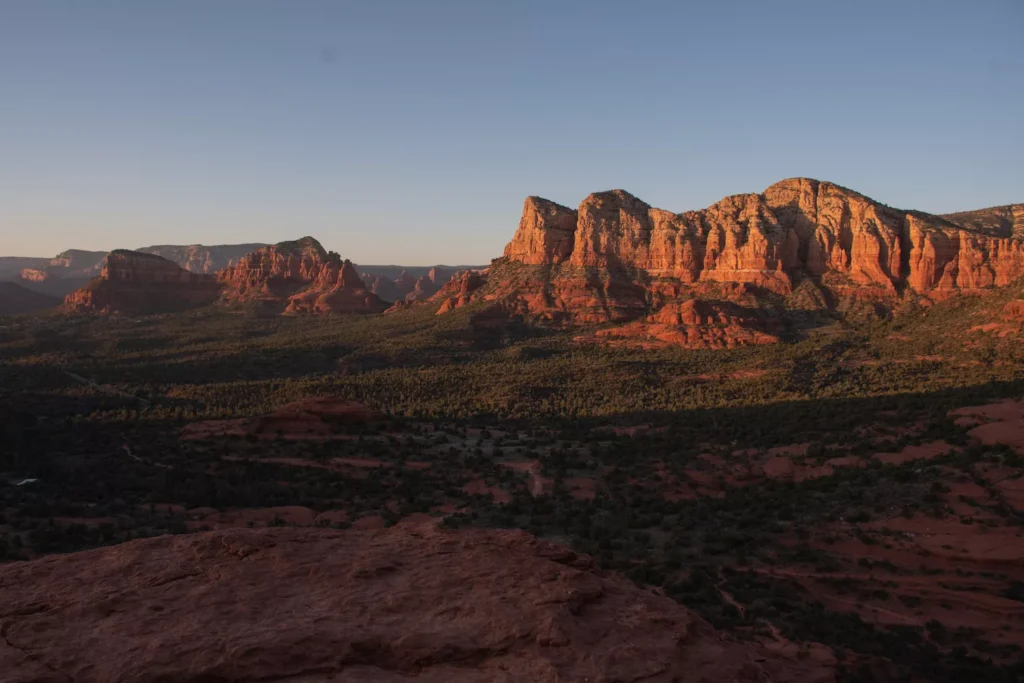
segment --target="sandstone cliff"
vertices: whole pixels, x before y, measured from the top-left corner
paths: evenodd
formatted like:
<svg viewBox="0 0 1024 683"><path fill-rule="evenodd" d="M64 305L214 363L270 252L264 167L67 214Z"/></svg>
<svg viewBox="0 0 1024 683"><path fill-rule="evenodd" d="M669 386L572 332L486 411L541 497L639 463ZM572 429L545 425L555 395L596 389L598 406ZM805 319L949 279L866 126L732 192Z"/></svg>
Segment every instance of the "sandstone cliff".
<svg viewBox="0 0 1024 683"><path fill-rule="evenodd" d="M235 265L240 259L249 253L267 246L261 243L207 246L201 245L161 245L142 248L137 251L160 256L176 263L183 268L195 273L213 274L229 266Z"/></svg>
<svg viewBox="0 0 1024 683"><path fill-rule="evenodd" d="M14 281L26 288L50 296L55 296L62 299L68 294L81 287L100 274L107 252L76 250L72 249L64 252L51 259L39 259L33 264L28 265L21 270Z"/></svg>
<svg viewBox="0 0 1024 683"><path fill-rule="evenodd" d="M161 681L397 683L413 680L423 683L595 683L599 681L667 683L671 681L811 683L833 681L834 658L826 652L802 659L785 659L756 645L729 641L681 605L597 569L589 558L519 531L440 531L431 520L409 521L378 531L293 529L233 530L139 540L108 548L0 566L0 603L3 607L3 636L0 640L0 670L8 683L67 680L82 683L117 681Z"/></svg>
<svg viewBox="0 0 1024 683"><path fill-rule="evenodd" d="M90 251L71 249L59 254L48 262L45 266L45 270L53 277L90 277L98 275L102 269L108 252L102 251Z"/></svg>
<svg viewBox="0 0 1024 683"><path fill-rule="evenodd" d="M424 274L416 277L406 268L393 280L384 274L375 274L367 272L359 273L368 289L386 301L407 301L412 302L425 300L435 295L451 278L455 271L449 268L441 266L430 267Z"/></svg>
<svg viewBox="0 0 1024 683"><path fill-rule="evenodd" d="M258 302L271 305L282 305L287 312L321 313L375 313L384 311L388 306L382 299L368 290L360 278L353 264L332 252L328 252L313 237L305 237L299 240L284 242L259 249L242 257L238 263L221 271L217 277L223 288L222 300L226 302Z"/></svg>
<svg viewBox="0 0 1024 683"><path fill-rule="evenodd" d="M43 258L31 257L22 257L0 256L0 281L10 281L19 278L19 274L24 270L35 270L44 268L48 260Z"/></svg>
<svg viewBox="0 0 1024 683"><path fill-rule="evenodd" d="M34 291L63 298L68 294L84 286L93 278L99 276L107 256L107 252L77 250L68 250L51 259L7 259L7 263L0 263L0 279L4 279L2 271L3 267L20 261L23 265L19 272L14 274L18 283ZM202 245L179 246L169 245L146 247L134 251L160 256L194 273L211 274L235 262L244 255L266 245L260 244L240 244L207 247Z"/></svg>
<svg viewBox="0 0 1024 683"><path fill-rule="evenodd" d="M652 207L622 189L589 195L576 210L534 197L527 198L517 232L489 276L487 285L461 303L439 296L445 310L479 299L499 301L508 311L546 320L582 323L625 322L646 319L657 325L658 311L671 302L694 297L730 301L751 295L786 297L803 281L821 289L823 300L866 299L894 302L913 295L937 300L958 293L976 293L990 287L1006 285L1024 275L1023 205L1015 205L943 217L894 209L832 183L801 178L782 181L760 193L729 196L707 209L677 214ZM749 314L733 310L730 319L748 319Z"/></svg>
<svg viewBox="0 0 1024 683"><path fill-rule="evenodd" d="M115 250L106 257L100 276L90 281L87 286L68 295L63 308L68 311L136 314L172 311L209 304L217 298L219 288L213 276L194 274L159 256L124 250Z"/></svg>

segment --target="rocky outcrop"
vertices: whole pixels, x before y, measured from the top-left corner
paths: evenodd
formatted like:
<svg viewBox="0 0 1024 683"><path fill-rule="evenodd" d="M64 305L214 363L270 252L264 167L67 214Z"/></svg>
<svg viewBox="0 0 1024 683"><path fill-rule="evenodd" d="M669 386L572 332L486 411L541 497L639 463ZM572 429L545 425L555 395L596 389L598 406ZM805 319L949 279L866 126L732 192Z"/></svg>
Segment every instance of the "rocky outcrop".
<svg viewBox="0 0 1024 683"><path fill-rule="evenodd" d="M353 264L347 260L340 263L337 259L326 262L317 277L307 289L289 298L286 312L319 314L330 313L380 313L388 308L388 304L379 297L366 289Z"/></svg>
<svg viewBox="0 0 1024 683"><path fill-rule="evenodd" d="M385 301L398 302L404 300L408 292L402 292L397 286L393 280L384 275L376 275L369 273L360 273L360 277L369 291L378 296Z"/></svg>
<svg viewBox="0 0 1024 683"><path fill-rule="evenodd" d="M419 277L416 281L412 291L405 298L411 302L426 300L435 295L453 277L454 273L447 269L439 267L433 267L426 275Z"/></svg>
<svg viewBox="0 0 1024 683"><path fill-rule="evenodd" d="M407 301L412 302L425 300L435 295L445 283L449 282L454 272L450 269L439 265L431 268L424 274L416 277L408 270L404 270L393 280L385 275L377 275L369 273L361 273L360 275L369 290L386 301Z"/></svg>
<svg viewBox="0 0 1024 683"><path fill-rule="evenodd" d="M576 211L532 196L526 200L518 230L478 293L460 301L443 300L445 311L481 299L500 302L506 310L536 319L575 323L643 321L658 326L662 306L694 297L711 301L731 301L745 296L789 295L804 281L814 282L828 301L871 299L890 303L908 295L939 299L961 292L972 293L1008 284L1024 275L1024 245L1019 232L1024 209L1018 205L943 217L894 209L832 183L800 178L777 182L762 193L729 196L707 209L678 214L654 208L622 189L589 195ZM683 337L705 339L705 330L692 330ZM750 343L772 337L772 330L762 330Z"/></svg>
<svg viewBox="0 0 1024 683"><path fill-rule="evenodd" d="M19 278L19 273L25 270L37 270L45 268L48 259L33 257L22 257L0 256L0 281L11 281Z"/></svg>
<svg viewBox="0 0 1024 683"><path fill-rule="evenodd" d="M776 343L780 340L781 326L779 320L755 309L746 308L731 302L721 301L713 302L691 299L686 301L669 303L650 316L642 320L622 326L598 330L596 336L617 345L646 347L668 345L694 349L719 349L740 346Z"/></svg>
<svg viewBox="0 0 1024 683"><path fill-rule="evenodd" d="M532 265L563 263L573 252L575 234L577 226L577 213L571 209L538 197L529 197L525 200L521 220L515 236L505 249L504 257Z"/></svg>
<svg viewBox="0 0 1024 683"><path fill-rule="evenodd" d="M677 214L653 208L621 189L594 194L585 199L577 212L533 198L528 198L520 228L504 253L508 259L530 265L555 265L566 261L575 266L638 271L690 283L704 281L740 283L782 294L790 292L794 281L807 277L835 276L852 284L895 294L906 287L923 295L938 290L971 290L1004 284L1020 276L1024 262L1021 243L1010 239L1024 214L1019 206L991 210L998 216L1009 216L1000 230L979 230L980 219L950 222L958 216L974 216L983 212L953 215L951 219L889 208L843 187L808 179L795 179L779 182L760 194L734 195L704 210Z"/></svg>
<svg viewBox="0 0 1024 683"><path fill-rule="evenodd" d="M84 312L137 314L175 311L209 304L217 299L219 288L213 276L194 274L159 256L124 250L115 250L106 257L100 276L90 281L87 286L68 295L65 300L64 309L71 312Z"/></svg>
<svg viewBox="0 0 1024 683"><path fill-rule="evenodd" d="M58 298L48 296L25 288L15 283L9 282L0 282L0 316L30 313L57 307L62 301Z"/></svg>
<svg viewBox="0 0 1024 683"><path fill-rule="evenodd" d="M90 251L71 249L59 254L48 262L45 267L50 276L63 278L78 277L92 277L98 275L104 265L108 252L102 251Z"/></svg>
<svg viewBox="0 0 1024 683"><path fill-rule="evenodd" d="M1013 237L1024 238L1024 204L1014 204L971 211L943 215L942 217L954 224L994 237Z"/></svg>
<svg viewBox="0 0 1024 683"><path fill-rule="evenodd" d="M385 302L366 288L352 263L332 252L328 252L311 236L299 240L281 243L259 249L241 258L237 264L221 271L217 277L223 288L222 300L226 302L257 302L284 307L287 312L302 313L371 313L382 312L388 307Z"/></svg>
<svg viewBox="0 0 1024 683"><path fill-rule="evenodd" d="M26 263L17 275L19 284L38 292L63 297L87 284L93 278L99 276L107 256L107 252L68 250L51 259L21 260ZM259 244L240 244L236 245L203 246L199 245L181 246L167 245L147 247L134 251L141 253L160 256L193 273L211 274L235 262L247 253L265 245Z"/></svg>
<svg viewBox="0 0 1024 683"><path fill-rule="evenodd" d="M474 294L485 282L485 274L475 271L466 271L456 275L435 294L434 300L442 302L437 313L442 314L470 303Z"/></svg>
<svg viewBox="0 0 1024 683"><path fill-rule="evenodd" d="M442 530L427 518L376 531L309 529L238 529L138 540L107 548L0 566L0 616L3 620L0 663L4 681L163 681L397 683L583 682L820 682L833 680L834 659L784 659L755 645L729 641L681 605L597 569L589 558L520 531Z"/></svg>
<svg viewBox="0 0 1024 683"><path fill-rule="evenodd" d="M40 259L35 263L21 269L14 281L26 288L39 293L63 299L68 294L82 287L95 277L99 276L108 253L79 250L68 250L51 259Z"/></svg>
<svg viewBox="0 0 1024 683"><path fill-rule="evenodd" d="M235 265L242 257L267 245L260 243L208 246L200 245L161 245L142 248L137 251L160 256L176 263L181 267L194 273L213 274L229 266Z"/></svg>

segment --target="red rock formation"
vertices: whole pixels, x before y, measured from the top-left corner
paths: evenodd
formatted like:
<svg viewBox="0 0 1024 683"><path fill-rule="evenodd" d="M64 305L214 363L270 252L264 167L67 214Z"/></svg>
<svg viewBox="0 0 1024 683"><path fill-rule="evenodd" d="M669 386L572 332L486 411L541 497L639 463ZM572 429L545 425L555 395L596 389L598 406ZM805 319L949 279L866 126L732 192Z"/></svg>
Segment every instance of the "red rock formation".
<svg viewBox="0 0 1024 683"><path fill-rule="evenodd" d="M49 261L46 268L51 277L67 278L72 277L92 277L98 274L103 267L108 253L101 251L88 251L73 249L61 253Z"/></svg>
<svg viewBox="0 0 1024 683"><path fill-rule="evenodd" d="M336 681L340 683L478 683L528 681L539 683L725 681L812 683L834 680L834 660L789 659L720 637L711 626L678 604L597 569L589 558L519 531L439 530L431 520L407 521L393 528L370 531L299 529L238 529L139 540L107 548L0 566L0 603L3 607L3 636L0 640L0 671L9 683L68 680L84 683L115 681Z"/></svg>
<svg viewBox="0 0 1024 683"><path fill-rule="evenodd" d="M1009 321L1024 321L1024 300L1015 299L1010 301L1005 304L1000 313L1000 318Z"/></svg>
<svg viewBox="0 0 1024 683"><path fill-rule="evenodd" d="M353 264L349 260L339 263L336 259L326 262L311 287L291 297L288 301L286 311L296 313L380 313L388 308L388 304L365 288Z"/></svg>
<svg viewBox="0 0 1024 683"><path fill-rule="evenodd" d="M714 297L766 293L789 295L798 283L809 279L824 289L830 299L894 301L903 295L943 298L957 292L972 292L1007 284L1024 275L1024 243L1018 239L1024 216L1024 204L944 217L892 209L835 184L807 179L791 179L775 184L762 193L730 196L706 209L678 214L655 209L621 189L589 195L576 211L533 197L527 199L518 230L484 285L473 296L443 301L443 311L480 299L499 301L506 310L538 319L580 323L644 320L680 296L704 295L707 286L724 287ZM704 339L704 331L694 330L683 337Z"/></svg>
<svg viewBox="0 0 1024 683"><path fill-rule="evenodd" d="M10 281L18 276L19 272L26 270L44 270L48 259L33 257L22 257L0 256L0 281Z"/></svg>
<svg viewBox="0 0 1024 683"><path fill-rule="evenodd" d="M961 226L995 237L1019 237L1024 236L1024 204L1014 204L977 210L943 215L942 217L957 225Z"/></svg>
<svg viewBox="0 0 1024 683"><path fill-rule="evenodd" d="M711 349L732 348L737 346L767 344L778 342L781 326L778 320L730 302L719 301L713 302L691 299L686 301L669 303L644 320L617 327L596 331L596 337L619 341L626 345L648 346L661 344L674 345L696 349L707 348Z"/></svg>
<svg viewBox="0 0 1024 683"><path fill-rule="evenodd" d="M157 256L124 250L115 250L106 257L101 274L85 287L66 296L64 307L66 311L111 313L116 312L133 314L172 311L213 303L220 290L213 276L194 274L181 268L172 262Z"/></svg>
<svg viewBox="0 0 1024 683"><path fill-rule="evenodd" d="M227 302L253 301L281 305L290 313L370 313L383 312L387 307L386 303L366 288L351 261L344 261L336 254L328 252L313 238L306 237L292 242L284 242L257 250L245 256L234 266L226 268L218 274L218 280L224 286L223 300Z"/></svg>
<svg viewBox="0 0 1024 683"><path fill-rule="evenodd" d="M504 254L509 259L535 265L565 262L572 253L577 222L577 213L568 208L538 197L528 197L525 201L519 228L514 238L506 247Z"/></svg>
<svg viewBox="0 0 1024 683"><path fill-rule="evenodd" d="M450 269L439 267L433 267L420 277L415 277L406 270L402 271L397 278L393 280L383 274L362 273L361 276L369 290L386 301L398 302L403 301L413 302L426 300L435 295L446 282L450 280L453 273Z"/></svg>
<svg viewBox="0 0 1024 683"><path fill-rule="evenodd" d="M20 279L29 282L36 282L36 283L45 281L50 276L45 269L31 268L27 268L20 271L19 275Z"/></svg>
<svg viewBox="0 0 1024 683"><path fill-rule="evenodd" d="M453 273L448 269L433 267L426 275L422 276L416 280L413 290L406 295L406 300L413 302L426 300L433 296L453 277Z"/></svg>
<svg viewBox="0 0 1024 683"><path fill-rule="evenodd" d="M361 273L360 276L368 290L385 301L397 302L403 301L407 294L400 291L393 280L384 275L376 275L369 273Z"/></svg>
<svg viewBox="0 0 1024 683"><path fill-rule="evenodd" d="M466 271L455 276L437 292L434 299L442 302L437 314L441 314L465 305L471 301L473 294L485 283L485 278L481 273L474 271Z"/></svg>
<svg viewBox="0 0 1024 683"><path fill-rule="evenodd" d="M164 245L145 247L137 251L161 256L194 273L213 274L229 266L233 266L244 256L267 245L260 243L208 246L200 245Z"/></svg>
<svg viewBox="0 0 1024 683"><path fill-rule="evenodd" d="M42 259L36 264L21 270L17 282L25 287L44 294L62 298L87 284L91 279L100 275L107 253L78 250L68 250L51 259Z"/></svg>
<svg viewBox="0 0 1024 683"><path fill-rule="evenodd" d="M91 252L79 250L69 250L50 260L41 259L20 271L20 283L42 293L63 297L86 284L90 279L99 275L107 256L107 252ZM194 273L211 274L236 262L241 256L265 245L259 244L241 244L208 247L200 245L180 246L170 245L147 247L135 251L160 256Z"/></svg>

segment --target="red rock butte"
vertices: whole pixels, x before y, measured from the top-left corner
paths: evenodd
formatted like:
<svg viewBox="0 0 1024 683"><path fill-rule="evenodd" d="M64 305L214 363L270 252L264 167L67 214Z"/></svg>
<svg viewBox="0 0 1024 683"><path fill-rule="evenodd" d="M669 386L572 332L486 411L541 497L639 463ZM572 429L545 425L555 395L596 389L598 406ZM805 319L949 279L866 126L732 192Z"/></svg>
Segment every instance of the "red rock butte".
<svg viewBox="0 0 1024 683"><path fill-rule="evenodd" d="M889 304L913 296L935 299L1007 285L1024 275L1024 204L942 216L894 209L832 183L800 178L777 182L762 193L729 196L706 209L678 214L652 207L622 189L590 194L576 210L536 197L527 197L516 235L473 292L439 293L443 312L480 300L496 302L506 311L558 322L595 323L640 321L651 316L650 322L661 325L654 337L673 337L685 345L707 346L708 333L666 332L663 308L694 298L750 304L754 296L789 296L802 286L821 302L868 299ZM738 343L765 343L775 332L759 312L723 308L717 303L702 308L701 320L728 319L732 327L747 329L738 337L729 331L722 338Z"/></svg>
<svg viewBox="0 0 1024 683"><path fill-rule="evenodd" d="M790 659L721 637L708 624L677 603L598 570L588 558L520 531L440 530L429 517L374 531L295 529L232 530L138 540L111 547L0 566L0 602L3 611L0 668L7 683L66 680L82 683L117 681L285 681L353 683L396 683L413 680L429 683L538 683L720 681L816 682L833 680L834 659Z"/></svg>
<svg viewBox="0 0 1024 683"><path fill-rule="evenodd" d="M325 249L313 237L305 237L296 241L280 243L257 250L245 256L235 266L224 269L217 275L224 288L222 300L227 302L258 301L284 304L288 313L381 313L389 305L367 289L352 263Z"/></svg>
<svg viewBox="0 0 1024 683"><path fill-rule="evenodd" d="M115 312L133 314L174 310L207 304L216 300L219 290L213 276L192 273L164 258L149 254L124 250L115 250L106 257L99 277L92 280L87 286L68 295L65 300L64 310L75 311Z"/></svg>
<svg viewBox="0 0 1024 683"><path fill-rule="evenodd" d="M118 250L107 256L100 276L66 298L65 309L71 311L138 313L160 312L205 305L218 301L222 303L260 303L290 313L381 313L389 305L366 288L351 262L325 250L315 239L307 237L299 240L258 248L213 275L191 273L166 258L147 253ZM202 266L215 257L204 251L193 253L182 247L186 251L178 257L204 259ZM231 253L216 256L231 260Z"/></svg>

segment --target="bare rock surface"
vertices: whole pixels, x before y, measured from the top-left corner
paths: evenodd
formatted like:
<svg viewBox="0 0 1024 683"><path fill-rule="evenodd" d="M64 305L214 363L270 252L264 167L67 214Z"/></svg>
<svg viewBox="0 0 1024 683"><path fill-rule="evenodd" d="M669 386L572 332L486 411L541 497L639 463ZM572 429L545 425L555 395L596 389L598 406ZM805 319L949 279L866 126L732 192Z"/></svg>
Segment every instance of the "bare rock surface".
<svg viewBox="0 0 1024 683"><path fill-rule="evenodd" d="M1007 285L1024 275L1024 206L1014 205L944 216L894 209L839 185L807 178L793 178L776 183L762 192L729 196L704 210L676 213L654 208L622 189L588 195L576 210L536 197L526 198L518 230L487 278L470 296L440 297L442 313L483 299L498 302L507 313L569 324L626 323L645 320L662 326L662 307L672 316L679 301L694 297L735 302L745 297L790 296L808 282L830 306L866 301L879 302L890 311L902 297L921 297L932 301ZM674 323L669 328L635 325L605 338L648 336L659 341L712 346L773 341L772 324L754 334L710 333L707 324ZM712 327L746 327L717 319Z"/></svg>
<svg viewBox="0 0 1024 683"><path fill-rule="evenodd" d="M175 262L183 268L195 273L214 274L218 271L235 264L246 255L267 245L260 243L248 243L242 244L209 246L203 245L157 245L139 249L140 252L154 254Z"/></svg>
<svg viewBox="0 0 1024 683"><path fill-rule="evenodd" d="M429 517L381 530L241 529L139 540L108 548L0 566L0 678L7 683L44 682L271 681L360 683L629 682L832 681L832 671L826 662L785 657L726 640L684 607L595 568L590 559L520 531L440 530Z"/></svg>
<svg viewBox="0 0 1024 683"><path fill-rule="evenodd" d="M65 310L78 312L121 313L133 314L171 311L212 303L217 297L219 289L213 276L189 272L170 260L155 255L125 250L115 250L105 257L100 275L83 288L73 292L66 297L64 305Z"/></svg>
<svg viewBox="0 0 1024 683"><path fill-rule="evenodd" d="M338 254L326 251L317 240L311 237L305 237L295 241L283 242L253 251L240 259L238 263L219 272L217 277L223 288L221 299L226 302L257 302L280 306L290 313L379 313L388 308L387 303L367 288L360 278L355 266L349 260L342 260Z"/></svg>

